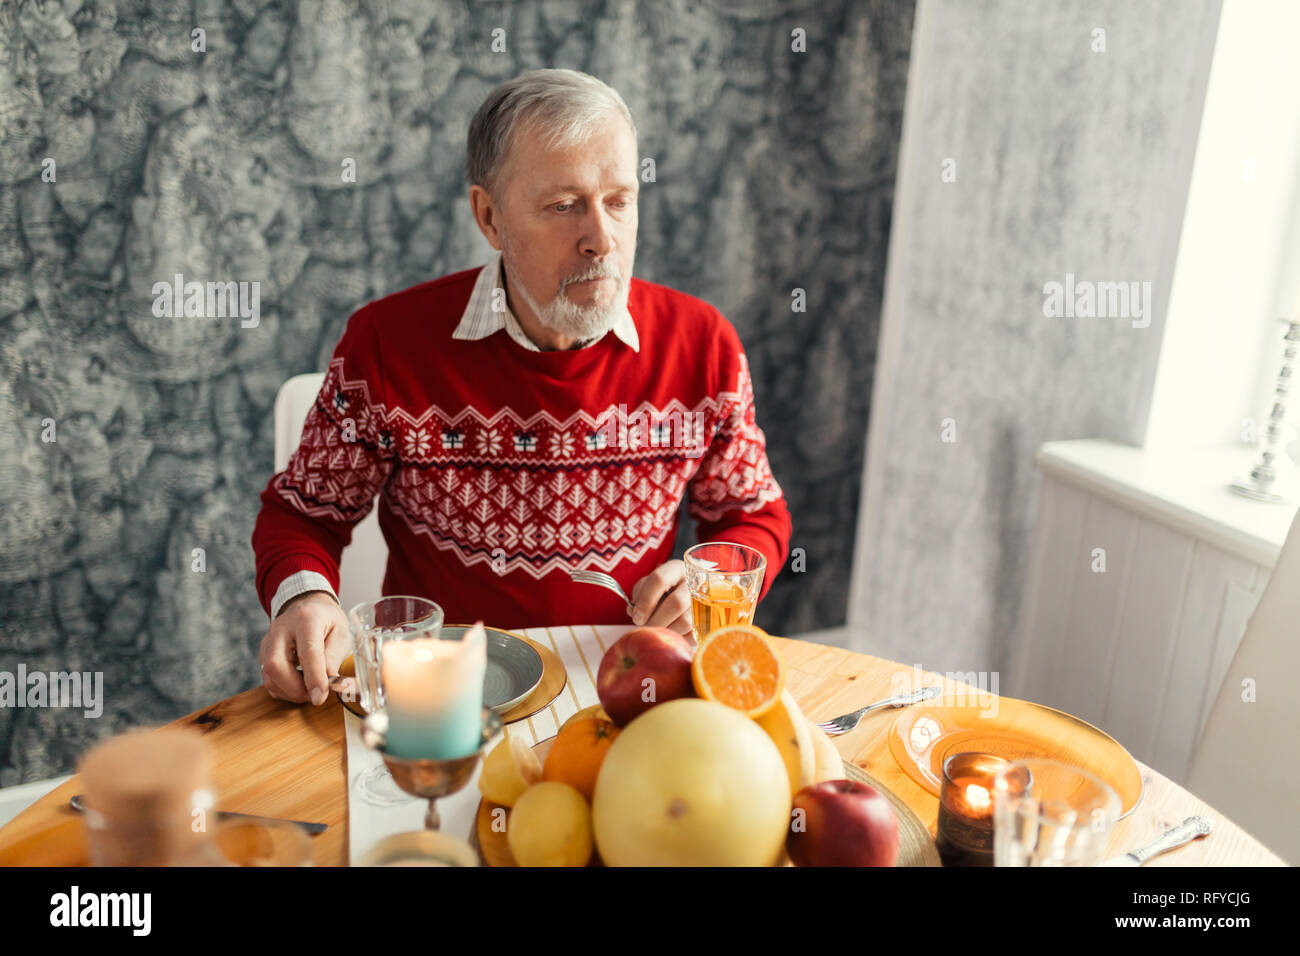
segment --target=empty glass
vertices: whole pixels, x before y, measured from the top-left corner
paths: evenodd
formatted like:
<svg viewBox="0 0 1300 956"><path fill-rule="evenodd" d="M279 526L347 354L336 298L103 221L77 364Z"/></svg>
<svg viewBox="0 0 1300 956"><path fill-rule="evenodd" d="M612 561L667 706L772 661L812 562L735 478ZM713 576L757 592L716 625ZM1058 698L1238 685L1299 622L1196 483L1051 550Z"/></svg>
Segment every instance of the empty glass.
<svg viewBox="0 0 1300 956"><path fill-rule="evenodd" d="M1044 758L1026 758L1007 767L994 779L994 866L1093 866L1103 859L1113 825L1120 815L1121 803L1115 790L1095 775L1079 767Z"/></svg>
<svg viewBox="0 0 1300 956"><path fill-rule="evenodd" d="M440 637L444 613L438 604L426 599L406 596L392 596L356 605L347 613L354 647L354 663L361 707L368 714L384 706L378 679L382 643L387 638Z"/></svg>

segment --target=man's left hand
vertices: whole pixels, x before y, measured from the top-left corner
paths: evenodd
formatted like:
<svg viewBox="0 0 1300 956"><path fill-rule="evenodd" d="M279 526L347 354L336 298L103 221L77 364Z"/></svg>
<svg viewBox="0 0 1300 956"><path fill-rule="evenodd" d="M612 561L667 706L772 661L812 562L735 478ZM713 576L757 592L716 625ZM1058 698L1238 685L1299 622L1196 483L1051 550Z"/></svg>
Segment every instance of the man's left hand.
<svg viewBox="0 0 1300 956"><path fill-rule="evenodd" d="M664 627L687 636L692 636L691 601L685 578L685 566L683 560L670 560L660 566L637 582L631 593L633 604L632 621L638 625Z"/></svg>

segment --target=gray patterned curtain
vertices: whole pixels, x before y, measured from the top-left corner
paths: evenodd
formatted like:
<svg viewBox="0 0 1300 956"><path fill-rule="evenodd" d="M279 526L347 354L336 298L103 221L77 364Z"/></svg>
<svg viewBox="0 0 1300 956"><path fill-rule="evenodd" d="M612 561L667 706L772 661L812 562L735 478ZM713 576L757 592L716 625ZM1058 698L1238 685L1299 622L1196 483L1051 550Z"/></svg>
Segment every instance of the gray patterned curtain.
<svg viewBox="0 0 1300 956"><path fill-rule="evenodd" d="M620 90L638 120L641 156L655 159L656 181L643 187L637 274L713 301L736 326L749 354L772 466L789 499L803 572L786 569L761 610L759 624L787 635L844 622L913 11L910 2L505 2L468 4L419 0L43 0L6 0L0 7L0 671L103 671L103 717L63 708L0 708L0 785L68 771L91 740L130 725L162 722L254 685L265 618L254 593L249 539L259 493L272 472L271 408L276 389L288 376L320 368L352 310L371 299L484 260L487 248L471 222L462 170L465 131L474 108L499 80L538 66L569 66L593 73ZM229 319L176 323L152 314L153 282L178 274L260 281L260 324L249 329ZM345 159L355 163L355 184L340 175ZM800 288L807 309L791 309Z"/></svg>

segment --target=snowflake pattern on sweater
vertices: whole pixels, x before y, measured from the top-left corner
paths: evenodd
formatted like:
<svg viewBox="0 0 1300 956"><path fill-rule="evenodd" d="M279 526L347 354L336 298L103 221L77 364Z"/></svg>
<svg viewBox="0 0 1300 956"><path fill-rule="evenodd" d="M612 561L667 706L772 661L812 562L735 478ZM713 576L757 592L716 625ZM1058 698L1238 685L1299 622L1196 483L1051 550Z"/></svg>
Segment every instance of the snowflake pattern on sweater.
<svg viewBox="0 0 1300 956"><path fill-rule="evenodd" d="M735 389L705 398L690 409L675 400L660 408L644 402L634 410L612 405L595 414L580 410L562 422L543 410L524 418L508 406L486 416L472 406L452 411L433 405L416 414L375 400L365 379L346 379L342 357L332 360L317 402L308 415L299 448L275 484L280 496L303 514L352 522L365 517L377 492L413 534L426 536L439 551L453 553L463 565L489 564L500 574L519 568L538 580L555 569L586 568L609 571L625 559L636 561L661 546L673 530L675 513L685 490L691 517L711 521L736 508L751 513L783 495L768 465L755 413L748 369L742 353Z"/></svg>

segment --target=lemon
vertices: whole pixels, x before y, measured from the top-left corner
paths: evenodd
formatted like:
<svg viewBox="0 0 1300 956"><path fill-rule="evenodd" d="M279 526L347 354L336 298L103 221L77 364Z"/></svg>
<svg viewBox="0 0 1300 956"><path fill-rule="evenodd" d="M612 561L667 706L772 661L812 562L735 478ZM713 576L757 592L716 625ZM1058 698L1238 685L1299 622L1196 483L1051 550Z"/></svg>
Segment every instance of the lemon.
<svg viewBox="0 0 1300 956"><path fill-rule="evenodd" d="M547 781L532 786L519 798L510 814L507 826L507 841L518 866L585 866L591 857L593 846L591 815L587 802L577 790L568 784Z"/></svg>

